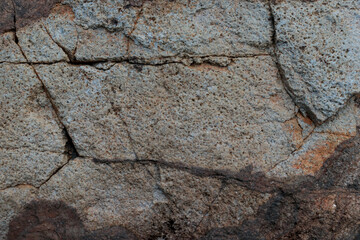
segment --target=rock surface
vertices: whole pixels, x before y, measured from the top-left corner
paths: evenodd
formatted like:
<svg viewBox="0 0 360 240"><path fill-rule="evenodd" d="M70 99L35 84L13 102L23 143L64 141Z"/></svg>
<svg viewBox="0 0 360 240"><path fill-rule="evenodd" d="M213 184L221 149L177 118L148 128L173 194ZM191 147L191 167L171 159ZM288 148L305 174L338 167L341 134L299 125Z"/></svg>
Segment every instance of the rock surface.
<svg viewBox="0 0 360 240"><path fill-rule="evenodd" d="M0 7L0 239L307 239L356 239L360 237L360 74L360 21L360 3L356 0L338 1L272 0L171 1L151 0L3 0Z"/></svg>
<svg viewBox="0 0 360 240"><path fill-rule="evenodd" d="M359 80L360 76L360 21L359 17L360 11L360 1L352 0L339 1L335 0L318 0L316 1L274 1L273 10L275 23L277 55L288 87L295 102L316 121L320 123L333 116L344 107L351 96L360 92Z"/></svg>

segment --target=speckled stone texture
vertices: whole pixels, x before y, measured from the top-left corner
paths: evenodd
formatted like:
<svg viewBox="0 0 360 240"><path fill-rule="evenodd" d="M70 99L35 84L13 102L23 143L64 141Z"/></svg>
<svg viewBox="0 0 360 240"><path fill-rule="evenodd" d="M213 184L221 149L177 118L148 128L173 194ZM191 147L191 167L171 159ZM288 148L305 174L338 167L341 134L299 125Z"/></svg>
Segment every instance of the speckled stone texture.
<svg viewBox="0 0 360 240"><path fill-rule="evenodd" d="M357 0L196 0L1 0L0 8L0 240L27 240L48 239L52 240L179 239L252 239L351 240L360 238L360 4Z"/></svg>

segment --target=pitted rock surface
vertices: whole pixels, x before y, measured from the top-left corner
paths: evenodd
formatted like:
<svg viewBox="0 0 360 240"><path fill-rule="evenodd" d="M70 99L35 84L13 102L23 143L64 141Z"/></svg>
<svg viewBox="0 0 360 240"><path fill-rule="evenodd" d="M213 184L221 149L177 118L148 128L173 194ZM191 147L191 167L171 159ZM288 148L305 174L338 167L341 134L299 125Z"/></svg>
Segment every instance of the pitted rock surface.
<svg viewBox="0 0 360 240"><path fill-rule="evenodd" d="M360 235L360 157L359 153L360 105L359 87L360 3L356 0L314 0L231 0L209 1L167 0L2 0L0 7L0 239L272 239L357 239Z"/></svg>
<svg viewBox="0 0 360 240"><path fill-rule="evenodd" d="M360 5L359 1L349 0L342 1L330 0L319 0L315 1L275 1L272 8L275 22L276 44L278 58L288 87L295 102L316 121L320 123L333 116L344 107L351 96L360 92L359 80L360 76L360 52L359 48L360 42Z"/></svg>

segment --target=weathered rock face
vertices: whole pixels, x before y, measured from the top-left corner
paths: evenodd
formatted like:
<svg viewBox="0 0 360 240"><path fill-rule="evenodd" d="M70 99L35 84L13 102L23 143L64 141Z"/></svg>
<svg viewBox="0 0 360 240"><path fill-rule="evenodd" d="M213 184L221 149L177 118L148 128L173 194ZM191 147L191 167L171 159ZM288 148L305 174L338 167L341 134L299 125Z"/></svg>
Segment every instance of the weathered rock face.
<svg viewBox="0 0 360 240"><path fill-rule="evenodd" d="M0 5L0 239L357 239L360 235L360 49L360 1L249 0L193 1L97 0L4 0Z"/></svg>
<svg viewBox="0 0 360 240"><path fill-rule="evenodd" d="M288 87L295 102L317 122L320 123L335 115L339 109L345 106L350 96L360 92L359 78L360 70L360 23L359 14L360 2L351 0L339 1L318 0L316 1L275 1L272 5L275 23L277 55Z"/></svg>

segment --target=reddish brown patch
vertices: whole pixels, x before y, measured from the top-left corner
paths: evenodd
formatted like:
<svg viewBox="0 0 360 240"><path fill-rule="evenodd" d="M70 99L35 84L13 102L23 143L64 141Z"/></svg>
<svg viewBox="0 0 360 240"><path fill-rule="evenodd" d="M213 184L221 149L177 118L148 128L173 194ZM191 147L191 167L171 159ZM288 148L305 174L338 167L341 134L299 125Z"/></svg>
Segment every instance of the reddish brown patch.
<svg viewBox="0 0 360 240"><path fill-rule="evenodd" d="M299 119L300 120L307 124L307 125L312 126L314 125L313 121L308 117L304 117L302 114L298 113L297 112L297 116Z"/></svg>
<svg viewBox="0 0 360 240"><path fill-rule="evenodd" d="M305 174L313 175L320 170L326 160L334 153L337 146L342 142L346 140L351 138L351 136L339 135L329 135L326 141L319 143L316 148L310 150L298 158L298 162L293 165L294 168L303 170Z"/></svg>
<svg viewBox="0 0 360 240"><path fill-rule="evenodd" d="M283 127L285 131L289 132L292 137L292 143L294 143L296 148L298 149L303 143L302 129L299 124L297 120L294 118L284 123Z"/></svg>
<svg viewBox="0 0 360 240"><path fill-rule="evenodd" d="M330 194L328 195L324 195L323 198L320 194L316 200L315 198L315 206L317 209L321 209L323 211L334 212L336 208L336 195L334 194Z"/></svg>
<svg viewBox="0 0 360 240"><path fill-rule="evenodd" d="M39 201L33 201L24 207L23 211L10 222L7 238L9 240L38 240L42 239L51 240L95 240L118 239L136 240L137 238L133 233L121 226L114 226L107 228L94 231L87 231L75 209L60 201L53 201L41 200Z"/></svg>
<svg viewBox="0 0 360 240"><path fill-rule="evenodd" d="M226 67L222 67L206 63L201 63L203 64L198 64L190 66L189 67L189 68L200 71L207 71L211 70L216 71L220 71L225 72L223 71L228 71L228 68Z"/></svg>
<svg viewBox="0 0 360 240"><path fill-rule="evenodd" d="M61 2L61 0L13 0L15 5L16 23L16 28L20 28L25 26L43 17L45 17L49 15L51 10L55 5L57 3Z"/></svg>
<svg viewBox="0 0 360 240"><path fill-rule="evenodd" d="M68 19L73 21L75 19L75 15L71 7L67 5L58 4L57 3L53 9L51 9L51 14L58 15L62 15L67 16Z"/></svg>
<svg viewBox="0 0 360 240"><path fill-rule="evenodd" d="M278 103L284 100L278 95L275 95L270 97L270 101L275 104L280 104Z"/></svg>
<svg viewBox="0 0 360 240"><path fill-rule="evenodd" d="M84 230L82 222L74 209L66 205L62 202L56 201L57 202L43 201L34 201L27 205L22 213L13 219L9 226L8 240L24 240L47 239L79 239L79 236L84 236Z"/></svg>

